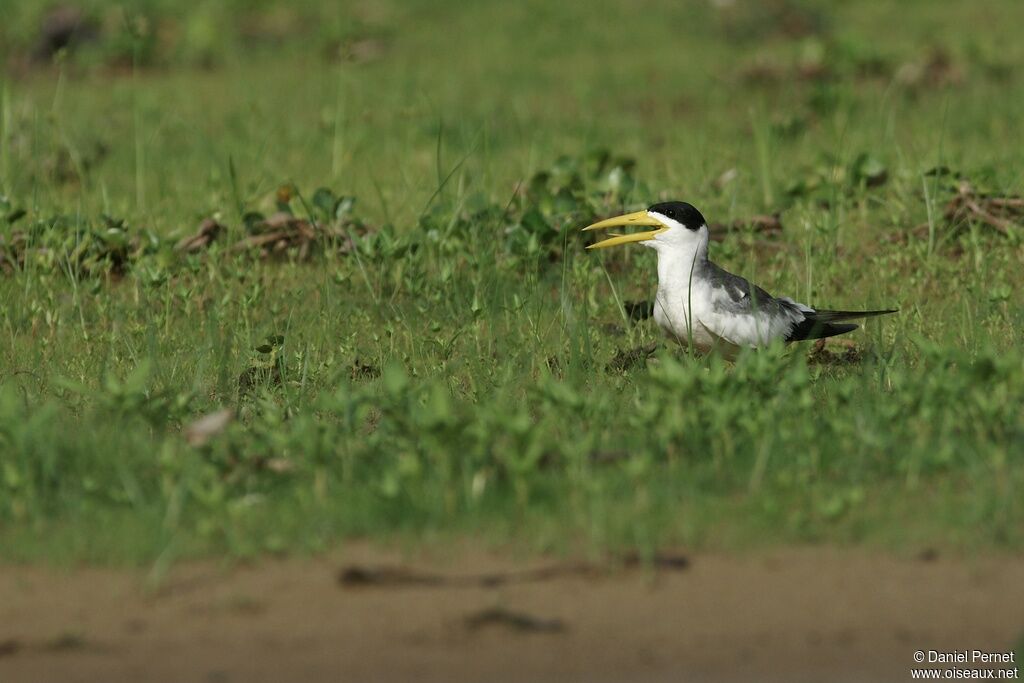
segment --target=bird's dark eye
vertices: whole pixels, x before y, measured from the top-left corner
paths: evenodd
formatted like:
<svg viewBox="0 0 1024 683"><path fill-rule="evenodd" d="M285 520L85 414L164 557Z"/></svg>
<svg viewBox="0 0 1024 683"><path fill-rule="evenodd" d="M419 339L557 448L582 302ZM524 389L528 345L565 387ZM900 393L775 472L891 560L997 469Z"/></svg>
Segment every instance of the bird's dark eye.
<svg viewBox="0 0 1024 683"><path fill-rule="evenodd" d="M666 213L667 217L675 219L675 211L672 209L668 209Z"/></svg>

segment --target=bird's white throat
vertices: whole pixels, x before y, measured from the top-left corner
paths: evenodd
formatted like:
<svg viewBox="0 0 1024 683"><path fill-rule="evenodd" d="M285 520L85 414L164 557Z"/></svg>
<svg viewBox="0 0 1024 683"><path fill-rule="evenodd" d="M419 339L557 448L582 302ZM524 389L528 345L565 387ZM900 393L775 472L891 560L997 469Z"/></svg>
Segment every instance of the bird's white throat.
<svg viewBox="0 0 1024 683"><path fill-rule="evenodd" d="M699 230L691 231L684 228L680 230L671 230L656 239L646 243L656 250L658 255L659 292L675 298L689 291L692 282L708 257L708 243L709 235L707 226L702 226Z"/></svg>
<svg viewBox="0 0 1024 683"><path fill-rule="evenodd" d="M658 288L654 314L655 320L670 337L682 343L692 340L699 349L706 350L716 345L718 338L709 332L701 322L702 304L709 299L708 287L701 276L708 257L708 229L704 226L693 232L684 228L669 231L658 237L668 238L653 240L648 244L658 252Z"/></svg>

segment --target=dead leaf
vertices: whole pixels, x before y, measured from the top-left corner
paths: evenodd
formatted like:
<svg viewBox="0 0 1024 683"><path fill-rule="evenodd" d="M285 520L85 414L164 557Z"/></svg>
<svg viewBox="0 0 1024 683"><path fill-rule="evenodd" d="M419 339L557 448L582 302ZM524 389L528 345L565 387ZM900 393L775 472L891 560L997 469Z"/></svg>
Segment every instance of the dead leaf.
<svg viewBox="0 0 1024 683"><path fill-rule="evenodd" d="M316 252L325 250L330 246L336 249L338 253L345 254L351 253L355 247L351 235L362 237L374 232L367 226L357 223L319 225L285 212L278 212L255 224L252 229L252 233L232 246L232 252L258 250L261 258L283 255L295 248L298 261L306 260Z"/></svg>
<svg viewBox="0 0 1024 683"><path fill-rule="evenodd" d="M538 618L522 612L515 612L499 607L493 607L478 611L465 617L464 624L467 630L474 631L489 627L498 627L518 633L559 633L566 630L565 623L558 618L548 619Z"/></svg>
<svg viewBox="0 0 1024 683"><path fill-rule="evenodd" d="M225 227L212 218L205 218L201 223L197 232L193 235L184 238L176 244L175 249L180 252L191 253L201 251L209 247L225 230Z"/></svg>
<svg viewBox="0 0 1024 683"><path fill-rule="evenodd" d="M449 580L440 575L425 573L421 573L409 569L390 567L366 567L354 565L344 568L338 575L338 583L346 587L378 587L417 586L439 586L444 585Z"/></svg>
<svg viewBox="0 0 1024 683"><path fill-rule="evenodd" d="M290 459L277 457L275 458L269 458L263 462L263 466L270 471L279 474L285 474L294 470L294 464Z"/></svg>
<svg viewBox="0 0 1024 683"><path fill-rule="evenodd" d="M492 588L505 585L543 581L566 577L594 577L606 574L616 565L613 561L609 566L580 562L554 564L532 569L462 575L450 575L389 566L369 567L354 565L343 568L339 573L337 579L340 585L347 588L376 587L397 587ZM649 565L655 568L677 571L688 568L690 560L681 554L655 554L647 559L636 553L630 553L620 558L621 567L631 569Z"/></svg>
<svg viewBox="0 0 1024 683"><path fill-rule="evenodd" d="M225 408L203 416L191 423L185 430L185 437L188 444L193 447L198 448L206 445L210 440L224 431L233 420L235 415L234 410L230 408Z"/></svg>
<svg viewBox="0 0 1024 683"><path fill-rule="evenodd" d="M973 220L988 225L1006 236L1017 222L1013 219L1024 219L1024 198L1014 197L995 197L977 192L967 180L961 180L958 185L956 194L947 205L944 211L944 216L951 226L957 227Z"/></svg>
<svg viewBox="0 0 1024 683"><path fill-rule="evenodd" d="M738 178L739 174L736 168L729 168L718 176L712 183L712 188L721 193L726 187L734 182Z"/></svg>

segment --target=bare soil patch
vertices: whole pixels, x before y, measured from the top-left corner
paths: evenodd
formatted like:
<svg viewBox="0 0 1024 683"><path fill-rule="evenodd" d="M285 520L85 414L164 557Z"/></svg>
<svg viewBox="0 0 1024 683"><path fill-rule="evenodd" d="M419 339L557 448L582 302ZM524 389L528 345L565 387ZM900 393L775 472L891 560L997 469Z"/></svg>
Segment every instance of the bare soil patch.
<svg viewBox="0 0 1024 683"><path fill-rule="evenodd" d="M914 650L979 648L997 651L1012 649L1024 633L1024 558L1004 556L966 559L927 555L907 560L861 550L785 549L753 555L670 554L643 565L630 558L611 564L544 559L524 561L490 554L461 552L445 558L404 555L363 545L353 545L318 559L267 560L238 568L196 563L177 567L158 588L147 587L145 573L90 568L66 571L34 567L0 567L0 681L157 681L681 681L908 681Z"/></svg>

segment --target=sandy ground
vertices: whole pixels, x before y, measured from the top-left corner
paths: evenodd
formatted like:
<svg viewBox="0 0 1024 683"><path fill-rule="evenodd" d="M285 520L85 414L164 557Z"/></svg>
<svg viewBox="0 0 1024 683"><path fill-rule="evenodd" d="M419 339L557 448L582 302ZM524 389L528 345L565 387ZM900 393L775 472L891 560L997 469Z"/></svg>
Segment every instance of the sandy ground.
<svg viewBox="0 0 1024 683"><path fill-rule="evenodd" d="M553 560L514 561L480 553L431 560L351 545L343 551L318 559L269 560L230 569L207 564L178 566L157 588L147 587L144 573L91 569L64 571L24 567L0 567L0 682L82 682L443 681L909 681L914 650L984 649L1009 652L1024 635L1024 558L955 559L940 557L898 559L862 550L791 549L750 556L668 555L657 568L623 565L608 567Z"/></svg>

